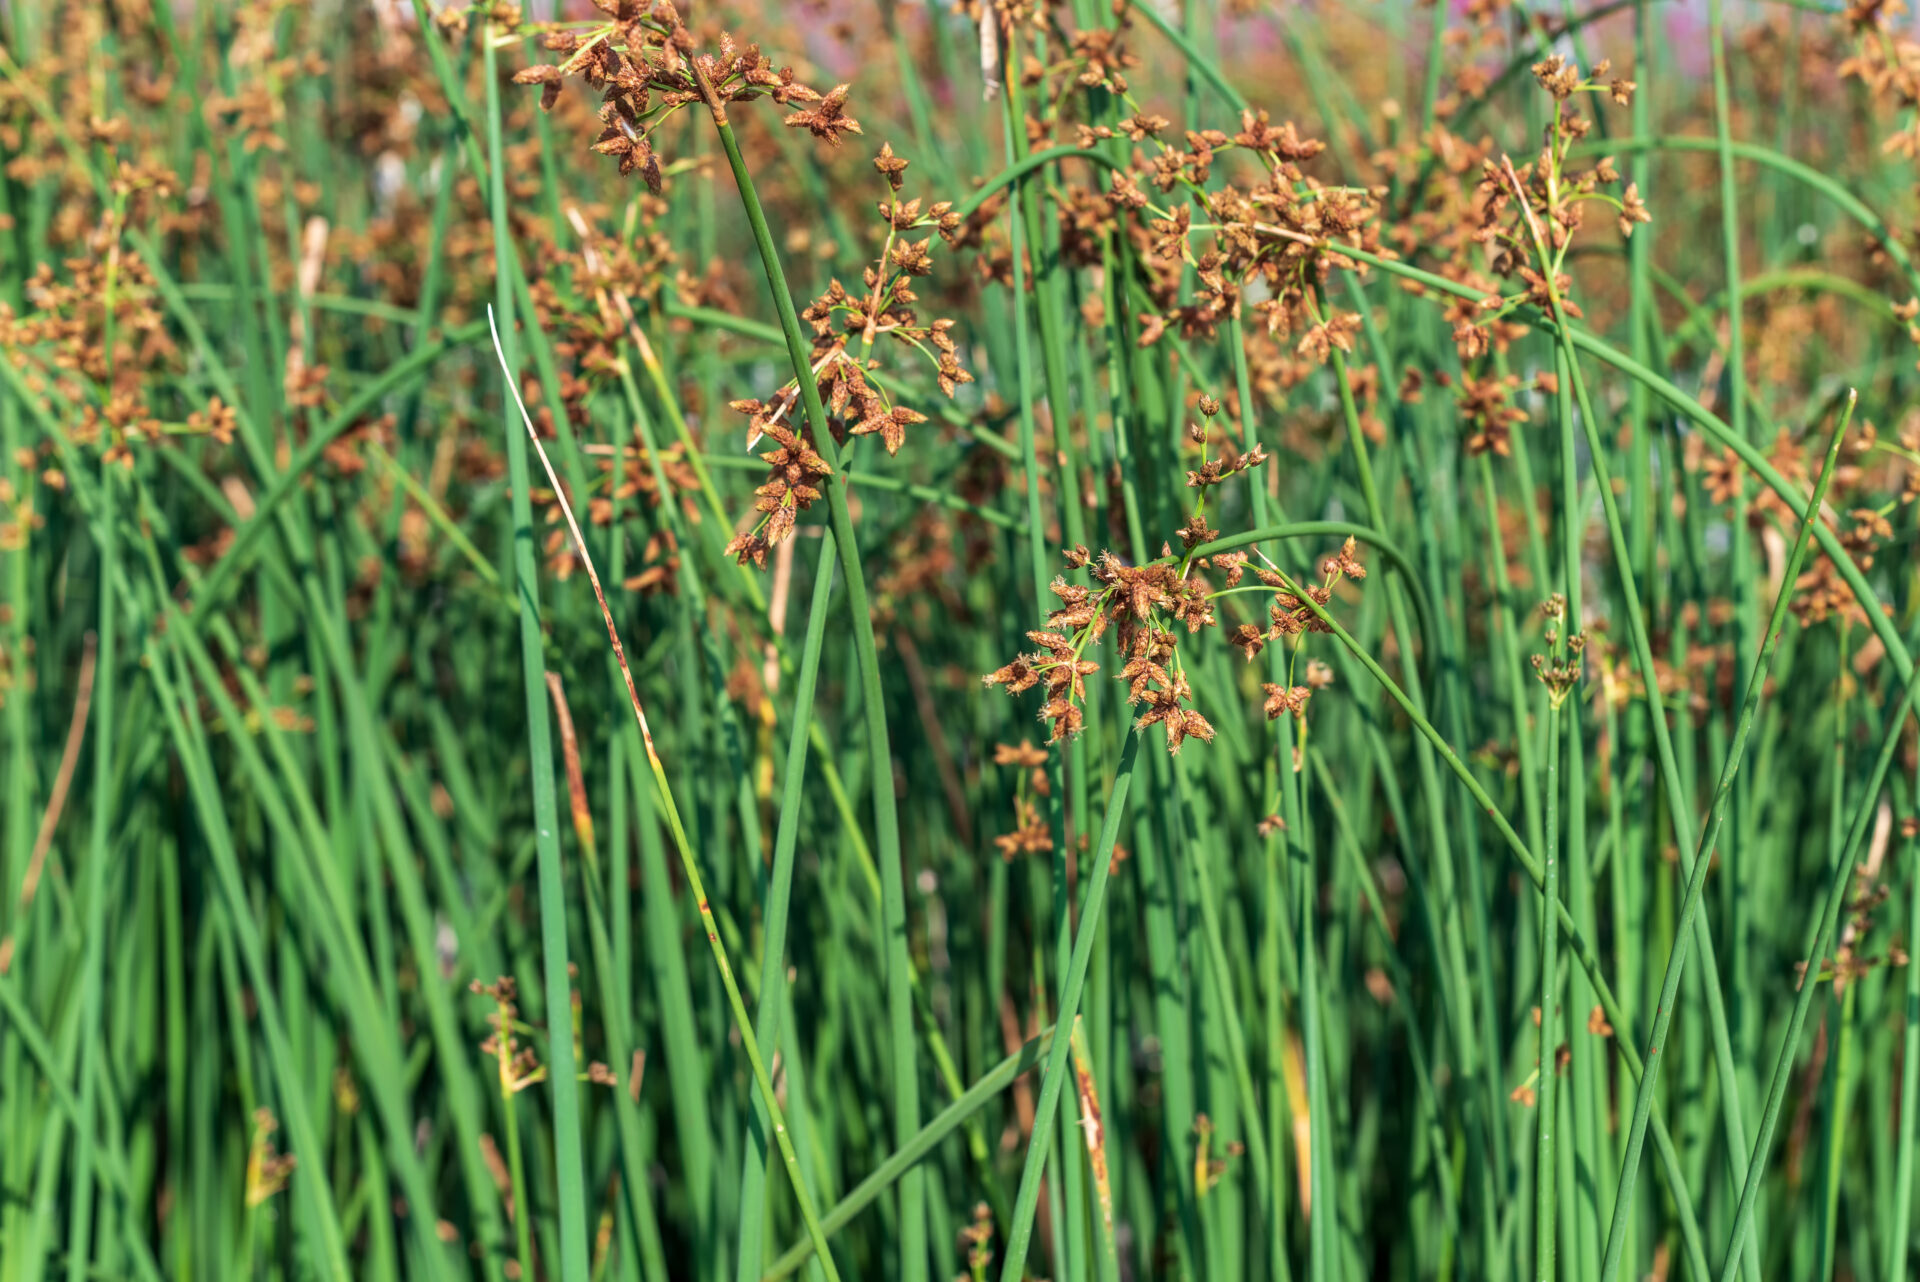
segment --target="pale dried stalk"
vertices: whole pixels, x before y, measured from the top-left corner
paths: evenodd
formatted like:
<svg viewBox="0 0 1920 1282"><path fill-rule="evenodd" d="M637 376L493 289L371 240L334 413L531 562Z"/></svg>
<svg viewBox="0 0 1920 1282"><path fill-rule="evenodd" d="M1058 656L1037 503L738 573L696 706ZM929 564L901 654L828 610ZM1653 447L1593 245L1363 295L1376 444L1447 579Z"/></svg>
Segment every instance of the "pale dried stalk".
<svg viewBox="0 0 1920 1282"><path fill-rule="evenodd" d="M296 275L297 295L303 304L317 292L329 238L330 226L325 218L315 216L308 219L303 229L300 260ZM306 332L305 307L293 308L289 321L289 340L283 377L283 391L290 399L295 395L307 368L305 354Z"/></svg>
<svg viewBox="0 0 1920 1282"><path fill-rule="evenodd" d="M506 376L505 383L515 403L530 441L553 490L596 597L625 686L649 757L658 766L659 760L644 709L636 687L599 577L588 552L586 543L555 471L526 410L517 385L504 354L492 309L489 305L488 314L490 330L496 355Z"/></svg>
<svg viewBox="0 0 1920 1282"><path fill-rule="evenodd" d="M96 636L90 630L84 637L76 698L62 757L22 883L15 921L23 921L35 897L46 859L66 801L87 725L96 665ZM10 935L0 941L0 977L8 972L15 949L15 939Z"/></svg>
<svg viewBox="0 0 1920 1282"><path fill-rule="evenodd" d="M598 603L655 779L664 800L668 822L691 892L697 897L699 913L734 1019L735 1031L746 1054L821 1270L829 1282L840 1282L811 1192L807 1188L776 1088L764 1060L700 876L698 862L687 838L601 583L571 505L526 410L499 337L495 315L489 305L488 315L493 344L507 387L553 491Z"/></svg>

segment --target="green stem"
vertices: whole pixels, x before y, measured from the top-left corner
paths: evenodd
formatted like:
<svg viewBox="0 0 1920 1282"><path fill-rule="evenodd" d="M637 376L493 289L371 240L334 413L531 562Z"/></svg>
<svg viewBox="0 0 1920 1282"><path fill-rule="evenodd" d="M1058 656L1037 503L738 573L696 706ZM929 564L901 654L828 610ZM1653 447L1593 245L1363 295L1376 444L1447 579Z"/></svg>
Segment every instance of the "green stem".
<svg viewBox="0 0 1920 1282"><path fill-rule="evenodd" d="M1698 906L1734 782L1744 758L1745 746L1760 703L1800 569L1832 476L1832 471L1857 398L1850 396L1847 408L1832 435L1768 622L1763 647L1748 675L1739 719L1720 774L1688 878L1674 943L1664 974L1647 1051L1650 1067L1639 1083L1600 1278L1606 1282L1616 1277L1621 1264L1636 1175L1668 1033L1675 1008Z"/></svg>
<svg viewBox="0 0 1920 1282"><path fill-rule="evenodd" d="M1902 1065L1892 1223L1886 1239L1887 1256L1882 1275L1886 1282L1905 1282L1909 1274L1909 1231L1911 1219L1916 1125L1915 1109L1920 1107L1920 968L1909 963L1905 976L1904 1025L1902 1035ZM1920 939L1920 843L1909 837L1907 844L1909 939Z"/></svg>
<svg viewBox="0 0 1920 1282"><path fill-rule="evenodd" d="M1709 27L1726 297L1727 345L1726 380L1731 428L1736 437L1749 438L1740 252L1739 195L1731 151L1731 98L1728 79L1723 0L1709 0ZM1745 909L1755 871L1747 869L1750 843L1750 804L1745 776L1735 776L1730 805L1731 829L1721 882L1726 909L1728 989L1732 1011L1730 1035L1741 1039L1743 1052L1752 1050L1745 1010L1748 941ZM1751 667L1759 645L1757 607L1754 588L1753 543L1748 531L1748 485L1744 474L1737 474L1730 521L1735 631L1735 670ZM1735 1079L1721 1083L1743 1116L1751 1093L1744 1060L1738 1063ZM1747 1282L1759 1282L1760 1239L1756 1232L1743 1269Z"/></svg>
<svg viewBox="0 0 1920 1282"><path fill-rule="evenodd" d="M1552 1282L1555 1278L1555 1227L1556 1223L1554 1133L1558 1069L1557 948L1559 932L1555 911L1561 908L1558 885L1560 757L1560 707L1549 695L1544 715L1546 721L1544 875L1540 891L1540 942L1539 1053L1537 1069L1537 1141L1535 1171L1535 1276L1538 1282Z"/></svg>
<svg viewBox="0 0 1920 1282"><path fill-rule="evenodd" d="M97 1120L95 1092L104 1031L101 1026L106 940L107 866L110 854L114 817L113 720L115 713L115 622L114 577L117 571L116 514L113 504L116 463L103 460L100 466L100 510L96 524L99 563L97 663L92 707L94 763L92 814L85 879L85 957L82 984L82 1055L79 1074L80 1107L75 1122L76 1137L68 1259L70 1282L82 1282L91 1259L90 1236L93 1205L93 1167Z"/></svg>
<svg viewBox="0 0 1920 1282"><path fill-rule="evenodd" d="M546 1010L549 1029L547 1067L551 1090L559 1220L560 1272L563 1282L587 1282L589 1272L585 1178L573 1038L565 1032L571 1004L564 874L559 847L558 812L541 625L538 573L527 448L515 411L519 401L512 344L514 307L504 164L492 167L489 186L494 236L497 311L506 322L501 371L509 383L504 401L513 523L513 578L520 603L519 620L524 700L530 756ZM493 41L483 38L489 151L496 157L502 156L500 107ZM530 1208L516 1207L517 1225L526 1224Z"/></svg>
<svg viewBox="0 0 1920 1282"><path fill-rule="evenodd" d="M1112 863L1111 859L1135 765L1141 733L1137 725L1130 725L1119 758L1099 837L1091 851L1092 874L1082 907L1070 962L1062 987L1055 1027L1070 1025L1077 1013L1095 935L1098 930ZM1022 1282L1026 1260L1030 1248L1042 1178L1051 1141L1054 1117L1070 1061L1070 1038L1057 1036L1050 1047L1007 1239L1006 1255L1001 1272L1002 1282Z"/></svg>
<svg viewBox="0 0 1920 1282"><path fill-rule="evenodd" d="M1721 1273L1721 1282L1733 1282L1741 1267L1741 1258L1770 1152L1771 1141L1792 1072L1799 1039L1815 993L1821 985L1820 971L1853 880L1853 867L1875 813L1877 800L1900 744L1905 723L1920 695L1920 673L1907 678L1904 697L1886 724L1882 746L1866 788L1861 795L1840 861L1833 867L1796 998L1773 1070Z"/></svg>
<svg viewBox="0 0 1920 1282"><path fill-rule="evenodd" d="M509 1208L514 1228L516 1257L523 1277L533 1277L532 1230L532 1204L528 1196L516 1102L517 1096L504 1072L501 1079L502 1125L505 1133L509 1188L513 1206ZM503 1038L508 1035L504 1024L497 1034Z"/></svg>
<svg viewBox="0 0 1920 1282"><path fill-rule="evenodd" d="M836 542L830 530L822 533L797 680L772 859L762 917L763 951L755 1024L756 1036L763 1044L776 1044L778 1023L786 992L786 943L795 852L803 809L805 778L818 672L834 579ZM769 1120L761 1109L754 1114L753 1129L742 1155L740 1245L737 1273L741 1282L752 1282L761 1265L760 1241Z"/></svg>
<svg viewBox="0 0 1920 1282"><path fill-rule="evenodd" d="M873 779L872 794L882 889L889 1037L892 1061L893 1123L897 1144L905 1144L919 1128L920 1089L912 1021L911 977L904 898L904 879L892 757L866 583L842 475L839 470L822 480L848 597ZM831 439L805 339L761 203L724 108L709 86L703 86L713 121L732 170L774 300L797 386L814 440L823 444ZM902 1280L908 1282L924 1278L927 1265L924 1174L915 1170L902 1178L899 1194Z"/></svg>
<svg viewBox="0 0 1920 1282"><path fill-rule="evenodd" d="M1544 886L1544 869L1469 768L1404 691L1386 673L1368 651L1332 615L1296 588L1295 592L1396 703L1483 810L1537 888ZM1617 1029L1616 1048L1630 1076L1638 1082L1645 1067L1632 1042L1631 1025L1605 977L1596 955L1563 904L1551 905L1560 921L1563 934L1594 989L1604 1017ZM1707 1267L1692 1204L1673 1144L1664 1122L1656 1115L1653 1121L1654 1138L1681 1223L1682 1236L1690 1267L1703 1277Z"/></svg>

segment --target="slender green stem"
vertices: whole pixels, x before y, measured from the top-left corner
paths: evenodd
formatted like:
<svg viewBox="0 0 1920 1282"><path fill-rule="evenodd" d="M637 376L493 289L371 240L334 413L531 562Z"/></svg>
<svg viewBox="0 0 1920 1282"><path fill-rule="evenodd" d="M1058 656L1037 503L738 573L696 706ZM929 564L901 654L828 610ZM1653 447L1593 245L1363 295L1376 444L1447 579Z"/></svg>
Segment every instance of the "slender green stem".
<svg viewBox="0 0 1920 1282"><path fill-rule="evenodd" d="M1904 1282L1909 1274L1908 1232L1911 1222L1916 1124L1914 1109L1920 1106L1920 967L1909 965L1905 972L1903 1024L1901 1045L1902 1063L1892 1221L1885 1240L1887 1256L1882 1275L1888 1282ZM1908 881L1908 938L1920 940L1920 842L1909 836L1905 844Z"/></svg>
<svg viewBox="0 0 1920 1282"><path fill-rule="evenodd" d="M489 180L495 246L496 306L507 321L508 340L501 350L501 365L511 396L503 397L514 524L513 578L520 605L519 626L532 781L546 1008L549 1026L547 1070L551 1088L560 1235L560 1273L565 1282L586 1282L588 1275L585 1178L573 1039L562 1032L572 1006L564 875L559 846L558 809L544 660L538 576L526 443L518 429L516 373L511 344L514 304L507 265L511 258L503 166L495 164ZM498 84L492 42L484 41L489 153L502 156ZM529 1222L529 1207L516 1208L519 1226Z"/></svg>
<svg viewBox="0 0 1920 1282"><path fill-rule="evenodd" d="M1118 836L1141 736L1137 724L1128 729L1117 764L1099 836L1092 850L1092 872L1082 905L1071 958L1062 987L1055 1027L1071 1022L1077 1014L1095 935L1099 928L1112 862L1111 855ZM1013 1212L1001 1274L1002 1282L1021 1282L1031 1242L1042 1179L1051 1142L1054 1115L1071 1059L1069 1037L1056 1037L1050 1047Z"/></svg>
<svg viewBox="0 0 1920 1282"><path fill-rule="evenodd" d="M1709 29L1719 174L1722 241L1726 276L1727 400L1731 428L1735 437L1749 437L1739 214L1739 192L1731 151L1731 98L1728 79L1723 0L1709 0ZM1725 904L1731 1003L1730 1036L1749 1054L1758 1047L1744 1008L1749 945L1746 912L1754 873L1746 867L1749 849L1750 803L1745 775L1738 775L1730 798L1731 838L1727 848L1722 882ZM1731 516L1736 671L1750 667L1759 644L1752 538L1746 536L1749 499L1745 474L1737 476ZM1721 1086L1744 1115L1752 1089L1744 1061L1736 1061L1736 1077ZM1760 1239L1755 1233L1743 1271L1749 1282L1760 1278Z"/></svg>
<svg viewBox="0 0 1920 1282"><path fill-rule="evenodd" d="M786 943L795 853L802 816L809 743L819 667L833 587L836 551L834 535L828 530L822 532L799 667L772 858L762 916L763 950L755 1024L755 1038L768 1045L777 1043L779 1015L786 991ZM758 1276L760 1265L760 1205L765 1179L767 1118L761 1110L754 1117L756 1132L744 1147L742 1160L739 1277L744 1282Z"/></svg>
<svg viewBox="0 0 1920 1282"><path fill-rule="evenodd" d="M1741 710L1702 829L1685 892L1673 946L1662 981L1647 1049L1648 1070L1638 1086L1601 1273L1602 1282L1611 1282L1621 1266L1636 1174L1673 1014L1678 1004L1680 979L1688 956L1693 924L1735 779L1744 760L1745 748L1764 690L1799 572L1832 477L1832 473L1857 397L1850 395L1846 408L1833 431L1769 618L1762 648L1747 677Z"/></svg>
<svg viewBox="0 0 1920 1282"><path fill-rule="evenodd" d="M1556 1122L1559 1036L1557 944L1560 935L1556 914L1561 908L1559 889L1559 800L1561 756L1559 701L1549 696L1542 716L1546 723L1543 877L1540 893L1540 943L1539 1050L1536 1093L1537 1135L1535 1167L1535 1277L1538 1282L1552 1282L1556 1276L1555 1126Z"/></svg>
<svg viewBox="0 0 1920 1282"><path fill-rule="evenodd" d="M1731 1282L1740 1272L1744 1244L1752 1223L1760 1184L1767 1167L1773 1134L1792 1072L1799 1040L1812 1000L1821 983L1821 969L1853 881L1854 866L1874 816L1878 797L1897 753L1906 722L1920 696L1920 673L1907 678L1904 696L1885 725L1881 749L1858 804L1839 859L1830 872L1792 1011L1773 1068L1750 1161L1719 1277L1724 1282Z"/></svg>
<svg viewBox="0 0 1920 1282"><path fill-rule="evenodd" d="M92 813L85 881L85 958L82 991L81 1057L68 1260L70 1282L81 1282L93 1257L90 1239L94 1199L93 1172L97 1119L96 1089L105 1030L100 1027L105 976L108 864L111 855L114 811L113 726L116 714L115 585L117 546L114 501L116 464L109 460L101 463L97 553L99 557L97 659L92 706L94 766Z"/></svg>
<svg viewBox="0 0 1920 1282"><path fill-rule="evenodd" d="M507 1075L503 1071L501 1083L502 1128L505 1134L509 1195L513 1203L509 1209L514 1226L516 1259L523 1277L533 1276L532 1226L533 1208L525 1175L521 1136L516 1103L517 1095ZM502 1038L507 1035L505 1028L500 1031Z"/></svg>
<svg viewBox="0 0 1920 1282"><path fill-rule="evenodd" d="M897 1143L905 1144L919 1127L920 1086L912 1021L911 979L904 894L904 878L890 741L865 577L842 476L838 472L822 479L848 597L873 779L872 796L882 891L888 1015L892 1069L893 1125ZM806 418L814 439L823 444L831 439L806 343L759 197L724 108L709 86L703 86L709 109L740 194L774 301ZM924 1175L915 1170L902 1178L899 1194L902 1282L923 1280L927 1264Z"/></svg>
<svg viewBox="0 0 1920 1282"><path fill-rule="evenodd" d="M1453 772L1498 831L1537 889L1544 887L1544 868L1476 777L1405 692L1383 670L1368 651L1325 609L1296 589L1296 594L1398 705L1421 736L1433 745L1441 761ZM1705 1271L1706 1265L1690 1197L1678 1164L1678 1157L1664 1123L1656 1114L1653 1120L1654 1138L1681 1221L1683 1240L1691 1265ZM1617 1031L1631 1028L1627 1015L1612 992L1597 957L1563 904L1551 905L1560 921L1562 933L1593 986L1604 1016ZM1644 1065L1627 1032L1617 1038L1617 1049L1631 1077L1637 1082L1643 1075Z"/></svg>
<svg viewBox="0 0 1920 1282"><path fill-rule="evenodd" d="M562 506L570 535L593 583L613 651L622 676L673 840L715 960L737 1032L746 1055L797 1200L829 1282L839 1282L798 1158L731 965L699 867L699 860L687 833L664 766L658 754L611 613L607 607L592 562L570 508ZM558 489L558 483L515 387L507 385L527 439L534 442L550 482ZM504 371L509 365L498 330L494 334L496 351Z"/></svg>

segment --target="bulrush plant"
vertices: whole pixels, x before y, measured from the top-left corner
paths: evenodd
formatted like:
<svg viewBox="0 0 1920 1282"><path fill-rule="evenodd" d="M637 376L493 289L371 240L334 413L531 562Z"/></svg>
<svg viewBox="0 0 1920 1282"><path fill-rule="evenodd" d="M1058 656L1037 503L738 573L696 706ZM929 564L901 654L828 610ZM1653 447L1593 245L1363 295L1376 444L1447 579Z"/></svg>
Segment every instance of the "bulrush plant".
<svg viewBox="0 0 1920 1282"><path fill-rule="evenodd" d="M0 12L0 1278L823 1279L1873 1279L1911 1275L1920 1083L1920 733L1920 439L1912 47L1900 6L1331 5L1055 0L768 6L638 0L349 6L31 0Z"/></svg>

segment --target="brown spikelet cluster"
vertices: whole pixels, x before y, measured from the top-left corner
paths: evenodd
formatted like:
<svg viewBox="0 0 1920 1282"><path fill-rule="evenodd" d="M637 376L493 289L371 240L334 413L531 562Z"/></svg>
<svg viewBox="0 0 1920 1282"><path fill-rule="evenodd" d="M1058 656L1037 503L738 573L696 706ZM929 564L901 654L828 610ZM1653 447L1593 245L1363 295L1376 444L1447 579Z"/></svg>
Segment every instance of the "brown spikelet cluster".
<svg viewBox="0 0 1920 1282"><path fill-rule="evenodd" d="M1910 162L1920 159L1920 126L1913 118L1912 108L1920 99L1920 42L1913 39L1910 23L1900 23L1908 8L1901 0L1851 0L1839 17L1853 52L1838 63L1837 72L1844 79L1856 80L1871 100L1889 115L1905 116L1901 127L1881 140L1881 153L1901 156Z"/></svg>
<svg viewBox="0 0 1920 1282"><path fill-rule="evenodd" d="M1220 626L1214 601L1239 587L1248 568L1248 555L1234 550L1199 557L1191 545L1182 558L1169 554L1145 565L1129 565L1109 551L1094 560L1077 548L1066 558L1075 569L1086 568L1091 582L1079 585L1057 576L1050 588L1062 604L1049 615L1046 628L1027 633L1037 648L983 678L1015 695L1040 685L1046 696L1039 716L1051 725L1050 743L1073 737L1084 725L1085 679L1102 668L1086 655L1112 630L1121 662L1112 676L1126 683L1126 701L1138 710L1137 729L1165 725L1169 752L1176 752L1189 737L1210 743L1216 732L1211 722L1191 705L1193 690L1179 651L1181 640ZM1359 581L1367 575L1352 538L1320 562L1321 582L1301 588L1282 572L1253 566L1253 573L1268 595L1267 624L1239 624L1228 639L1251 661L1271 639L1296 640L1309 632L1331 630L1321 615L1341 580ZM1303 716L1310 689L1332 680L1329 671L1297 690L1267 685L1265 709L1270 719L1288 711ZM1215 590L1204 571L1220 572L1224 588Z"/></svg>
<svg viewBox="0 0 1920 1282"><path fill-rule="evenodd" d="M1469 456L1490 452L1504 458L1511 453L1511 430L1527 420L1526 412L1511 404L1511 397L1520 385L1516 376L1497 377L1491 374L1476 378L1472 373L1462 370L1456 396L1464 435L1464 447Z"/></svg>
<svg viewBox="0 0 1920 1282"><path fill-rule="evenodd" d="M278 1128L278 1122L271 1111L265 1108L257 1108L253 1115L253 1138L249 1147L245 1191L245 1204L250 1208L257 1207L285 1188L298 1163L295 1155L278 1153L272 1137Z"/></svg>
<svg viewBox="0 0 1920 1282"><path fill-rule="evenodd" d="M1546 689L1550 707L1557 710L1578 690L1584 678L1584 654L1586 639L1584 632L1577 631L1563 638L1561 631L1566 622L1567 604L1565 597L1556 592L1541 605L1541 613L1546 622L1544 637L1548 649L1546 654L1533 654L1531 661L1537 678Z"/></svg>
<svg viewBox="0 0 1920 1282"><path fill-rule="evenodd" d="M994 1256L992 1245L994 1234L994 1222L992 1210L984 1201L974 1207L970 1223L957 1233L957 1245L964 1250L968 1271L965 1277L971 1282L986 1282Z"/></svg>
<svg viewBox="0 0 1920 1282"><path fill-rule="evenodd" d="M799 314L812 331L811 378L835 439L877 435L891 457L905 445L909 429L927 422L927 415L901 402L879 375L878 344L931 367L935 383L950 400L973 377L963 365L951 318L920 316L914 280L932 275L934 235L952 242L962 234L963 221L946 201L924 206L922 199L901 197L908 162L885 143L873 162L889 192L876 209L885 230L879 255L863 272L860 291L852 291L836 279ZM730 542L729 554L764 567L767 552L793 531L795 518L821 495L816 483L833 472L801 427L800 384L789 381L771 401L748 398L731 402L731 409L747 416L749 443L772 434L780 447L763 457L772 473L758 494L759 521Z"/></svg>
<svg viewBox="0 0 1920 1282"><path fill-rule="evenodd" d="M30 388L59 409L73 444L98 448L109 462L131 469L136 448L171 435L205 435L230 444L238 422L235 409L216 396L200 407L180 406L175 398L160 395L164 379L179 369L180 355L146 259L130 251L124 238L132 218L151 218L150 206L173 195L174 184L167 172L121 164L108 189L109 206L58 273L50 263L40 262L25 279L21 312L0 301L0 359L10 360ZM325 367L314 367L290 391L299 404L324 381Z"/></svg>
<svg viewBox="0 0 1920 1282"><path fill-rule="evenodd" d="M1377 193L1371 189L1323 184L1301 168L1326 149L1322 141L1302 137L1292 121L1275 126L1264 111L1244 111L1239 131L1190 131L1179 146L1165 138L1165 118L1136 114L1120 131L1149 152L1126 171L1112 174L1106 203L1115 215L1138 210L1146 217L1144 263L1154 309L1138 314L1139 345L1150 346L1170 329L1187 339L1213 339L1222 321L1241 318L1245 293L1257 284L1264 297L1254 305L1269 336L1289 341L1296 357L1312 364L1325 364L1333 350L1351 352L1362 325L1358 314L1336 312L1325 303L1321 287L1333 269L1365 270L1343 247L1391 256L1379 241ZM1260 180L1205 189L1218 158L1231 152L1251 156ZM1179 190L1198 194L1162 210L1141 183L1165 195ZM1084 129L1086 146L1114 136L1111 128ZM1189 268L1198 285L1184 301L1182 286Z"/></svg>
<svg viewBox="0 0 1920 1282"><path fill-rule="evenodd" d="M1054 849L1050 828L1035 799L1049 796L1050 786L1045 771L1047 752L1024 738L1019 745L995 744L992 761L995 765L1011 767L1018 771L1015 798L1014 829L993 839L1003 859L1011 861L1018 855L1046 853Z"/></svg>
<svg viewBox="0 0 1920 1282"><path fill-rule="evenodd" d="M502 976L491 984L482 984L478 979L471 981L469 991L490 998L495 1008L486 1018L492 1031L481 1043L480 1050L495 1061L499 1088L503 1096L510 1096L547 1079L547 1070L539 1061L533 1045L520 1043L517 1036L520 1029L516 982L511 976Z"/></svg>
<svg viewBox="0 0 1920 1282"><path fill-rule="evenodd" d="M727 105L762 98L796 109L784 119L787 127L802 128L830 144L838 144L845 133L861 133L859 122L846 113L849 86L843 84L823 94L797 81L791 68L776 69L756 43L740 43L732 34L721 34L716 51L704 53L671 0L592 0L607 22L586 32L564 29L547 31L543 41L546 50L566 56L560 63L537 63L514 74L515 83L541 86L541 108L552 111L567 80L575 77L602 97L598 113L602 128L590 145L593 151L616 158L622 175L638 172L650 190L659 192L664 173L654 139L661 125L681 108L699 102L723 118Z"/></svg>
<svg viewBox="0 0 1920 1282"><path fill-rule="evenodd" d="M1197 399L1203 422L1189 425L1188 441L1199 449L1200 467L1186 471L1186 486L1200 492L1197 508L1203 511L1207 492L1238 475L1267 462L1269 456L1258 441L1243 453L1236 451L1229 436L1215 427L1214 422L1222 407L1216 398L1204 395ZM1191 547L1217 536L1208 531L1205 537L1194 537L1185 544ZM1220 456L1210 458L1208 453L1217 448ZM1194 521L1204 527L1197 510ZM1182 531L1183 542L1189 539L1189 532Z"/></svg>
<svg viewBox="0 0 1920 1282"><path fill-rule="evenodd" d="M1244 1142L1237 1140L1226 1141L1219 1146L1220 1157L1213 1156L1216 1127L1207 1113L1199 1113L1195 1118L1193 1129L1196 1141L1193 1175L1196 1190L1203 1194L1212 1190L1227 1176L1233 1160L1244 1157L1246 1150Z"/></svg>
<svg viewBox="0 0 1920 1282"><path fill-rule="evenodd" d="M833 472L827 462L798 431L777 420L760 401L733 402L732 409L751 415L757 434L771 438L776 446L759 457L769 466L769 477L756 491L755 510L762 515L754 530L736 535L727 546L726 553L764 568L770 547L791 534L798 516L822 496L817 484Z"/></svg>
<svg viewBox="0 0 1920 1282"><path fill-rule="evenodd" d="M1573 149L1591 133L1594 121L1575 107L1581 95L1603 95L1616 106L1628 103L1636 86L1629 80L1608 77L1609 65L1604 59L1585 74L1562 55L1552 54L1530 67L1536 81L1552 100L1552 114L1537 156L1521 163L1483 151L1476 156L1478 175L1471 213L1472 239L1489 253L1493 274L1517 283L1518 291L1486 298L1482 307L1496 319L1523 305L1553 316L1584 314L1568 296L1573 281L1563 265L1592 205L1611 209L1620 235L1630 236L1634 226L1651 220L1635 184L1628 183L1617 195L1607 189L1622 181L1611 157L1603 157L1588 168L1575 168L1571 162ZM1484 355L1490 340L1468 316L1455 319L1455 340L1464 363Z"/></svg>

